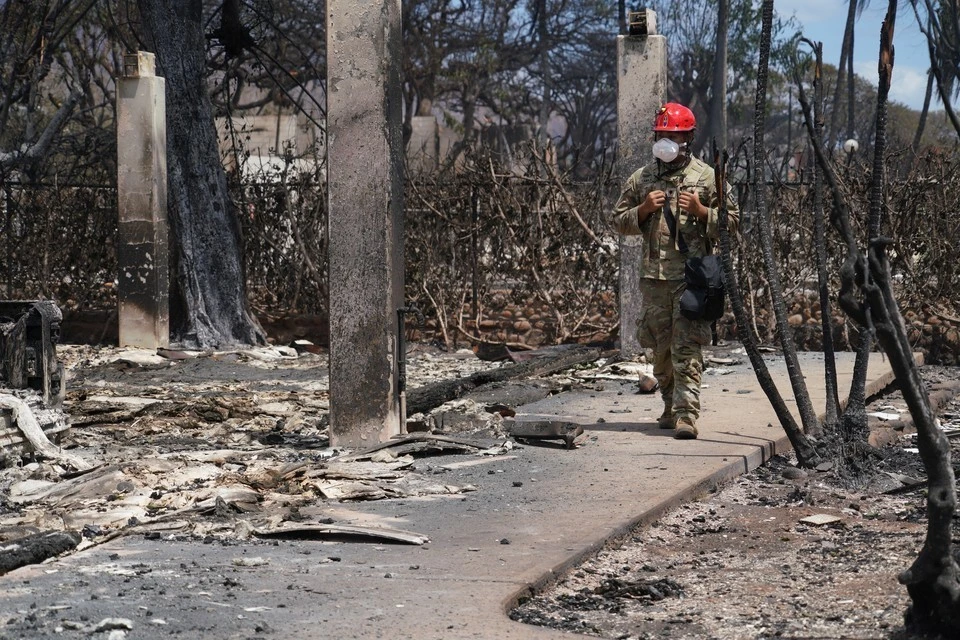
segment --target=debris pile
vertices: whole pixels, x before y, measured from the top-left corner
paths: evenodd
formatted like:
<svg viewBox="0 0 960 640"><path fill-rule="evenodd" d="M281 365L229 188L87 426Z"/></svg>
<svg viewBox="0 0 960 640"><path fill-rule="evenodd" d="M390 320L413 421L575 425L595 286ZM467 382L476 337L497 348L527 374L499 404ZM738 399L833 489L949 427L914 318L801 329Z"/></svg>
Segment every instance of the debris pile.
<svg viewBox="0 0 960 640"><path fill-rule="evenodd" d="M400 535L405 541L418 540L419 533L367 529L358 534L363 518L351 519L349 508L338 508L336 521L329 518L331 504L428 496L449 496L477 490L471 484L451 482L415 464L423 456L458 454L479 457L507 455L519 442L555 439L568 449L578 447L583 426L569 421L517 414L517 407L573 388L598 388L613 381L635 383L639 392L652 392L649 364L601 360L599 351L574 345L527 352L507 361L483 360L470 350L440 356L421 344L410 349L411 403L424 409L407 423L410 433L361 451L330 448L327 357L311 350L275 346L245 351L210 353L163 350L158 352L70 346L60 350L72 382L63 404L73 426L61 439L62 449L13 457L0 472L0 495L6 508L0 514L0 542L50 532L78 532L80 549L132 532L152 536L192 536L235 540L269 536Z"/></svg>
<svg viewBox="0 0 960 640"><path fill-rule="evenodd" d="M4 457L16 457L25 452L34 451L47 457L59 455L56 449L49 440L56 440L68 427L66 416L59 410L63 402L65 386L64 366L57 358L56 349L60 333L61 311L52 301L0 301L0 444Z"/></svg>
<svg viewBox="0 0 960 640"><path fill-rule="evenodd" d="M479 456L503 455L515 445L495 429L482 432L480 420L458 434L414 433L363 451L334 450L329 446L328 423L329 406L327 360L325 355L279 347L216 354L66 347L61 350L72 380L59 421L62 449L14 451L0 468L0 541L23 540L60 532L81 549L126 534L236 539L292 536L361 536L420 544L427 539L415 533L367 526L346 517L336 522L323 517L324 504L435 495L454 495L475 490L471 485L457 486L416 470L415 461L420 456L454 453ZM470 355L442 358L420 353L410 377L421 385L499 367ZM497 421L502 417L485 412L473 401L455 400L437 411L450 415L461 407ZM30 407L34 416L44 415L35 393ZM65 550L48 545L51 554Z"/></svg>

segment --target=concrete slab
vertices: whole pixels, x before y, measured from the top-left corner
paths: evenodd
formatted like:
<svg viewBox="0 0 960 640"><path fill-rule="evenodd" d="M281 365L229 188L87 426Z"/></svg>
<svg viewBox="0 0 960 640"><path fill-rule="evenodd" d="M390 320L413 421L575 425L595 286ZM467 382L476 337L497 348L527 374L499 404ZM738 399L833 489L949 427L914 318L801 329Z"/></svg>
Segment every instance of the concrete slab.
<svg viewBox="0 0 960 640"><path fill-rule="evenodd" d="M418 460L419 472L436 474L437 482L474 485L478 491L462 495L374 502L352 505L330 505L322 513L339 521L390 526L428 535L431 542L422 546L380 544L356 541L289 541L236 545L133 537L119 539L56 562L25 568L0 578L0 637L53 637L57 622L123 617L133 621L132 637L176 634L183 638L301 637L306 638L569 638L571 634L514 623L505 612L517 599L545 585L612 540L760 464L773 453L786 451L789 445L747 363L728 367L730 374L705 376L700 440L676 441L655 424L660 409L658 395L636 395L631 384L609 381L602 391L563 393L521 408L520 414L562 416L580 421L585 431L582 447L567 451L561 442L526 446L487 464L457 465L455 455ZM801 357L815 407L823 407L822 355L805 354ZM892 380L888 364L877 354L869 367L869 391L876 391ZM852 369L853 354L839 355L840 388L846 390ZM790 395L785 368L771 358L773 373L783 395ZM32 634L23 635L34 602ZM263 562L237 562L238 558L255 556Z"/></svg>

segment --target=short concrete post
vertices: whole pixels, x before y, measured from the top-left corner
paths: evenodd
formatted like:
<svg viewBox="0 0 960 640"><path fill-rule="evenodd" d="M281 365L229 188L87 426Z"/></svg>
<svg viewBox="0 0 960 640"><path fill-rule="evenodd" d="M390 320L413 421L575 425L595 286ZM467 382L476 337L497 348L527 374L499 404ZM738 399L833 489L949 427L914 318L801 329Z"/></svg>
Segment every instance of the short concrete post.
<svg viewBox="0 0 960 640"><path fill-rule="evenodd" d="M398 310L404 306L403 195L403 143L401 125L401 0L366 2L355 0L327 0L328 143L330 347L331 445L352 448L370 446L402 432L399 391Z"/></svg>
<svg viewBox="0 0 960 640"><path fill-rule="evenodd" d="M155 75L155 58L153 53L140 52L124 56L124 76L119 79L117 105L118 200L119 216L118 278L119 330L119 345L152 349L169 346L169 298L166 143L164 79Z"/></svg>
<svg viewBox="0 0 960 640"><path fill-rule="evenodd" d="M653 119L658 108L665 102L667 77L666 38L659 35L617 36L618 72L618 138L619 142L618 171L619 185L623 185L632 173L653 159L651 129ZM640 283L639 270L643 248L639 236L621 237L620 251L619 306L621 353L629 358L642 352L636 336L636 329L643 302L639 287Z"/></svg>

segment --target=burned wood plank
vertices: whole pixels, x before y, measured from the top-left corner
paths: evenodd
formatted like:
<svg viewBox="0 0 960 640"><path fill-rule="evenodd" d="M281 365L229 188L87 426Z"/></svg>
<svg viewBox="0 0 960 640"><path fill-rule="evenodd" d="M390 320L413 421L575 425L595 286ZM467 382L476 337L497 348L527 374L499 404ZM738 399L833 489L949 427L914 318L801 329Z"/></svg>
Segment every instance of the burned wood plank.
<svg viewBox="0 0 960 640"><path fill-rule="evenodd" d="M71 424L76 427L93 425L130 423L145 413L146 407L130 407L118 402L114 403L85 401L79 405L71 408Z"/></svg>
<svg viewBox="0 0 960 640"><path fill-rule="evenodd" d="M457 398L486 384L550 374L575 366L595 361L600 355L600 349L585 347L576 347L558 353L554 352L525 362L509 365L496 369L478 372L469 376L412 389L407 392L407 407L408 415L427 412L449 401Z"/></svg>
<svg viewBox="0 0 960 640"><path fill-rule="evenodd" d="M512 380L486 384L474 390L464 394L463 398L471 400L484 407L491 412L497 412L497 406L513 408L538 401L557 393L561 390L561 386L548 380Z"/></svg>
<svg viewBox="0 0 960 640"><path fill-rule="evenodd" d="M546 420L509 420L505 422L505 428L512 437L519 439L546 440L562 439L569 450L573 448L575 438L583 433L582 425L569 421L554 419Z"/></svg>
<svg viewBox="0 0 960 640"><path fill-rule="evenodd" d="M489 448L490 444L485 444L465 439L426 433L415 433L400 436L357 452L339 456L333 460L340 462L347 462L370 459L377 452L388 449L398 457L406 454L425 453L433 454L457 452L466 453L473 453Z"/></svg>

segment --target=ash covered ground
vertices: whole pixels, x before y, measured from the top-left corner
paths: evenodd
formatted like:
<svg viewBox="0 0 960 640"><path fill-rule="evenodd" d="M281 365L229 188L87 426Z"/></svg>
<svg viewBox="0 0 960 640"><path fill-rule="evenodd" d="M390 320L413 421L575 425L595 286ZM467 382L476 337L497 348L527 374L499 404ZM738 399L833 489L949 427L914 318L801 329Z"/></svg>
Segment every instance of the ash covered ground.
<svg viewBox="0 0 960 640"><path fill-rule="evenodd" d="M869 403L875 429L886 443L869 483L855 490L844 487L830 472L797 470L794 456L775 456L770 462L698 502L686 504L581 565L548 590L521 604L510 615L515 620L603 638L634 639L674 638L678 640L784 638L852 639L883 638L910 640L921 637L906 633L902 618L910 602L906 589L897 582L897 574L909 567L922 547L926 528L925 472L909 425L891 437L876 416L892 421L906 414L906 406L895 384ZM950 438L955 475L960 468L960 402L955 397L939 407L939 422ZM960 367L925 366L921 372L929 388L960 382ZM955 539L960 527L955 515Z"/></svg>
<svg viewBox="0 0 960 640"><path fill-rule="evenodd" d="M155 354L83 347L64 347L58 351L70 374L65 410L74 424L59 444L90 465L82 473L57 461L10 456L0 474L0 534L5 541L45 530L81 531L83 549L123 535L223 543L262 550L257 532L328 519L333 504L340 520L349 521L349 501L457 494L476 490L471 484L430 472L430 465L414 465L412 455L384 453L353 461L329 447L327 357L280 348L217 354ZM895 575L909 566L921 545L925 527L924 472L908 429L896 418L897 428L882 428L884 457L871 485L855 491L840 487L829 472L798 471L789 457L779 457L700 502L687 504L570 572L554 588L525 603L510 614L515 620L610 638L876 638L905 638L901 620L909 599ZM424 424L443 425L448 435L463 438L465 456L503 455L514 445L501 429L502 417L483 403L457 399L420 418ZM414 344L408 369L411 388L503 365L478 359L472 352L446 353ZM523 393L561 393L568 388L636 377L643 369L601 360L591 366L546 377ZM10 638L93 632L94 620L65 629L26 611L2 619ZM905 406L896 389L872 400L869 410L888 419L905 415ZM960 368L924 366L924 379L932 386L960 380ZM954 399L940 407L941 425L952 433L960 427L960 404Z"/></svg>

